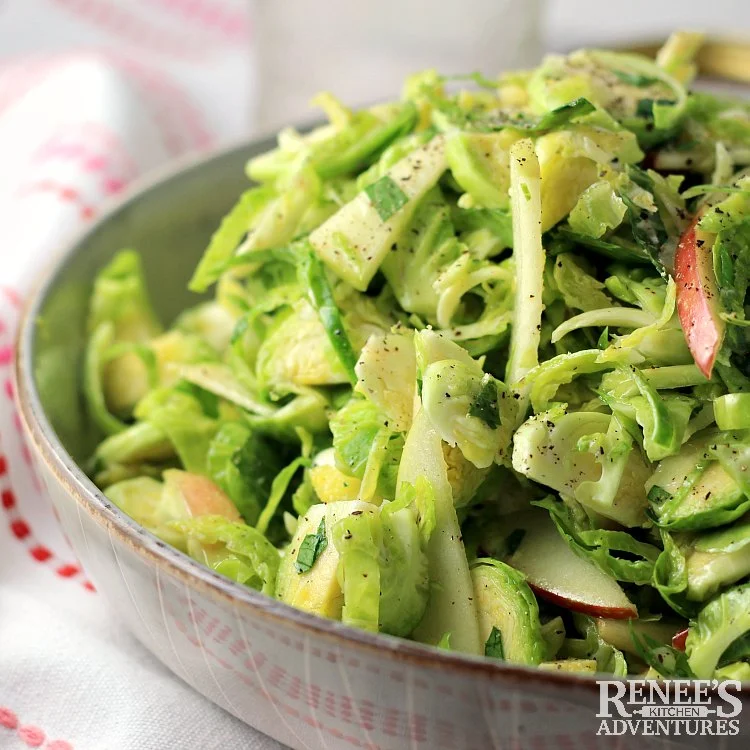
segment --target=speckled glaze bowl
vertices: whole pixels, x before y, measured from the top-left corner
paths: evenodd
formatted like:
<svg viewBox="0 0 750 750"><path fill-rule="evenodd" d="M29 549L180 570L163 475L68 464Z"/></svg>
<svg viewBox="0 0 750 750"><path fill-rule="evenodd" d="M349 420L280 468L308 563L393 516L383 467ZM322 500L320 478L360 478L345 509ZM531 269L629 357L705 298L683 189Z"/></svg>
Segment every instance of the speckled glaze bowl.
<svg viewBox="0 0 750 750"><path fill-rule="evenodd" d="M85 416L79 390L85 314L93 276L122 246L133 247L142 252L147 279L159 313L166 322L196 298L186 291L187 280L212 231L246 184L243 168L247 158L270 147L271 142L260 140L182 167L131 194L64 250L30 302L18 341L17 388L21 415L44 482L67 535L96 587L149 651L194 688L241 720L297 750L436 750L483 750L487 749L578 750L704 746L709 738L663 740L644 737L597 737L599 689L593 679L515 667L500 662L467 657L386 636L373 635L303 613L213 573L146 532L111 504L80 468L100 436Z"/></svg>

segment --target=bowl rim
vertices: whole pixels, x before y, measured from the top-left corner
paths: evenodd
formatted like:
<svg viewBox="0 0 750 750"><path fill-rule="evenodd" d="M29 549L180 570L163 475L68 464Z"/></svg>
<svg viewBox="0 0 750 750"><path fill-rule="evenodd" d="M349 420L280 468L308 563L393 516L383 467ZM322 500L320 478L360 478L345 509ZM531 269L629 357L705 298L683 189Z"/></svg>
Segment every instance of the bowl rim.
<svg viewBox="0 0 750 750"><path fill-rule="evenodd" d="M167 184L235 153L239 160L245 152L260 148L269 137L243 139L207 154L190 154L137 180L116 200L111 202L96 219L64 240L40 274L37 283L25 300L17 332L14 372L16 401L23 426L38 456L77 506L142 558L183 582L199 588L205 595L249 612L254 616L295 629L302 635L313 633L334 643L380 655L385 650L402 662L505 682L534 683L543 694L555 688L575 688L569 696L599 692L594 676L544 670L440 649L386 634L372 633L302 611L274 598L243 586L216 573L161 540L134 521L107 499L65 449L44 412L34 378L32 360L38 314L67 262L101 226L136 204L151 192L165 188ZM601 674L611 680L627 679ZM750 692L750 684L746 683L742 692Z"/></svg>

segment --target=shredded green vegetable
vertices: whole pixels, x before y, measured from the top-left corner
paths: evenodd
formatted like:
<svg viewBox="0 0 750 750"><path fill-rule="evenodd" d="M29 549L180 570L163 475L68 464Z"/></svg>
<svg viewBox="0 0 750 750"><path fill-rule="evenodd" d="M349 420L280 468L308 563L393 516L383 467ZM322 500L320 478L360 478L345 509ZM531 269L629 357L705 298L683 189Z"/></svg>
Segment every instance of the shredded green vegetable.
<svg viewBox="0 0 750 750"><path fill-rule="evenodd" d="M137 254L126 250L101 272L92 291L82 391L101 442L90 463L92 476L116 504L151 531L217 572L298 608L360 628L406 637L443 649L559 670L706 678L749 673L750 474L750 104L689 90L699 37L677 33L656 59L596 49L549 57L531 72L506 76L416 74L407 81L401 100L353 111L327 93L315 98L331 122L307 134L284 129L275 148L246 165L253 184L219 225L191 281L191 289L216 295L191 307L164 331L150 306Z"/></svg>

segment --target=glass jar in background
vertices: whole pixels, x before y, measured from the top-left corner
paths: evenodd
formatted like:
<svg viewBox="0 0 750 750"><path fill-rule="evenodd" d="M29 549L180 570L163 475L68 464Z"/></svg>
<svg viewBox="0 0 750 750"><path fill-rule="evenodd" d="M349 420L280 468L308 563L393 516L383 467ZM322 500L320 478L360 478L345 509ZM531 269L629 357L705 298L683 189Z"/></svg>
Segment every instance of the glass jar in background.
<svg viewBox="0 0 750 750"><path fill-rule="evenodd" d="M488 74L537 64L541 49L541 8L544 0L362 0L253 0L253 33L257 98L254 121L255 129L268 132L287 124L311 119L308 101L318 90L330 91L348 105L354 106L398 96L405 76L431 67L446 75L478 71Z"/></svg>

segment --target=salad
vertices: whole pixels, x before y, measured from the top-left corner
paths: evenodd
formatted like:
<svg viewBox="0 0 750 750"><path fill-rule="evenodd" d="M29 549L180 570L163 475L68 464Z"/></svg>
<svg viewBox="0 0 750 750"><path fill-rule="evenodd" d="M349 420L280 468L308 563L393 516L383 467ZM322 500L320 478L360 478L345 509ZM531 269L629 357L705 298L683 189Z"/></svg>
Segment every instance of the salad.
<svg viewBox="0 0 750 750"><path fill-rule="evenodd" d="M746 317L750 272L750 104L689 90L700 37L682 32L671 37L655 59L595 49L548 57L538 68L493 78L420 73L406 80L400 99L353 112L327 92L314 98L329 122L307 133L283 129L276 148L248 161L249 187L218 227L189 284L202 298L166 328L153 312L137 253L123 250L97 276L91 297L83 383L89 412L104 436L90 462L90 474L111 500L151 532L222 575L313 614L450 650L571 673L750 679L750 318Z"/></svg>

